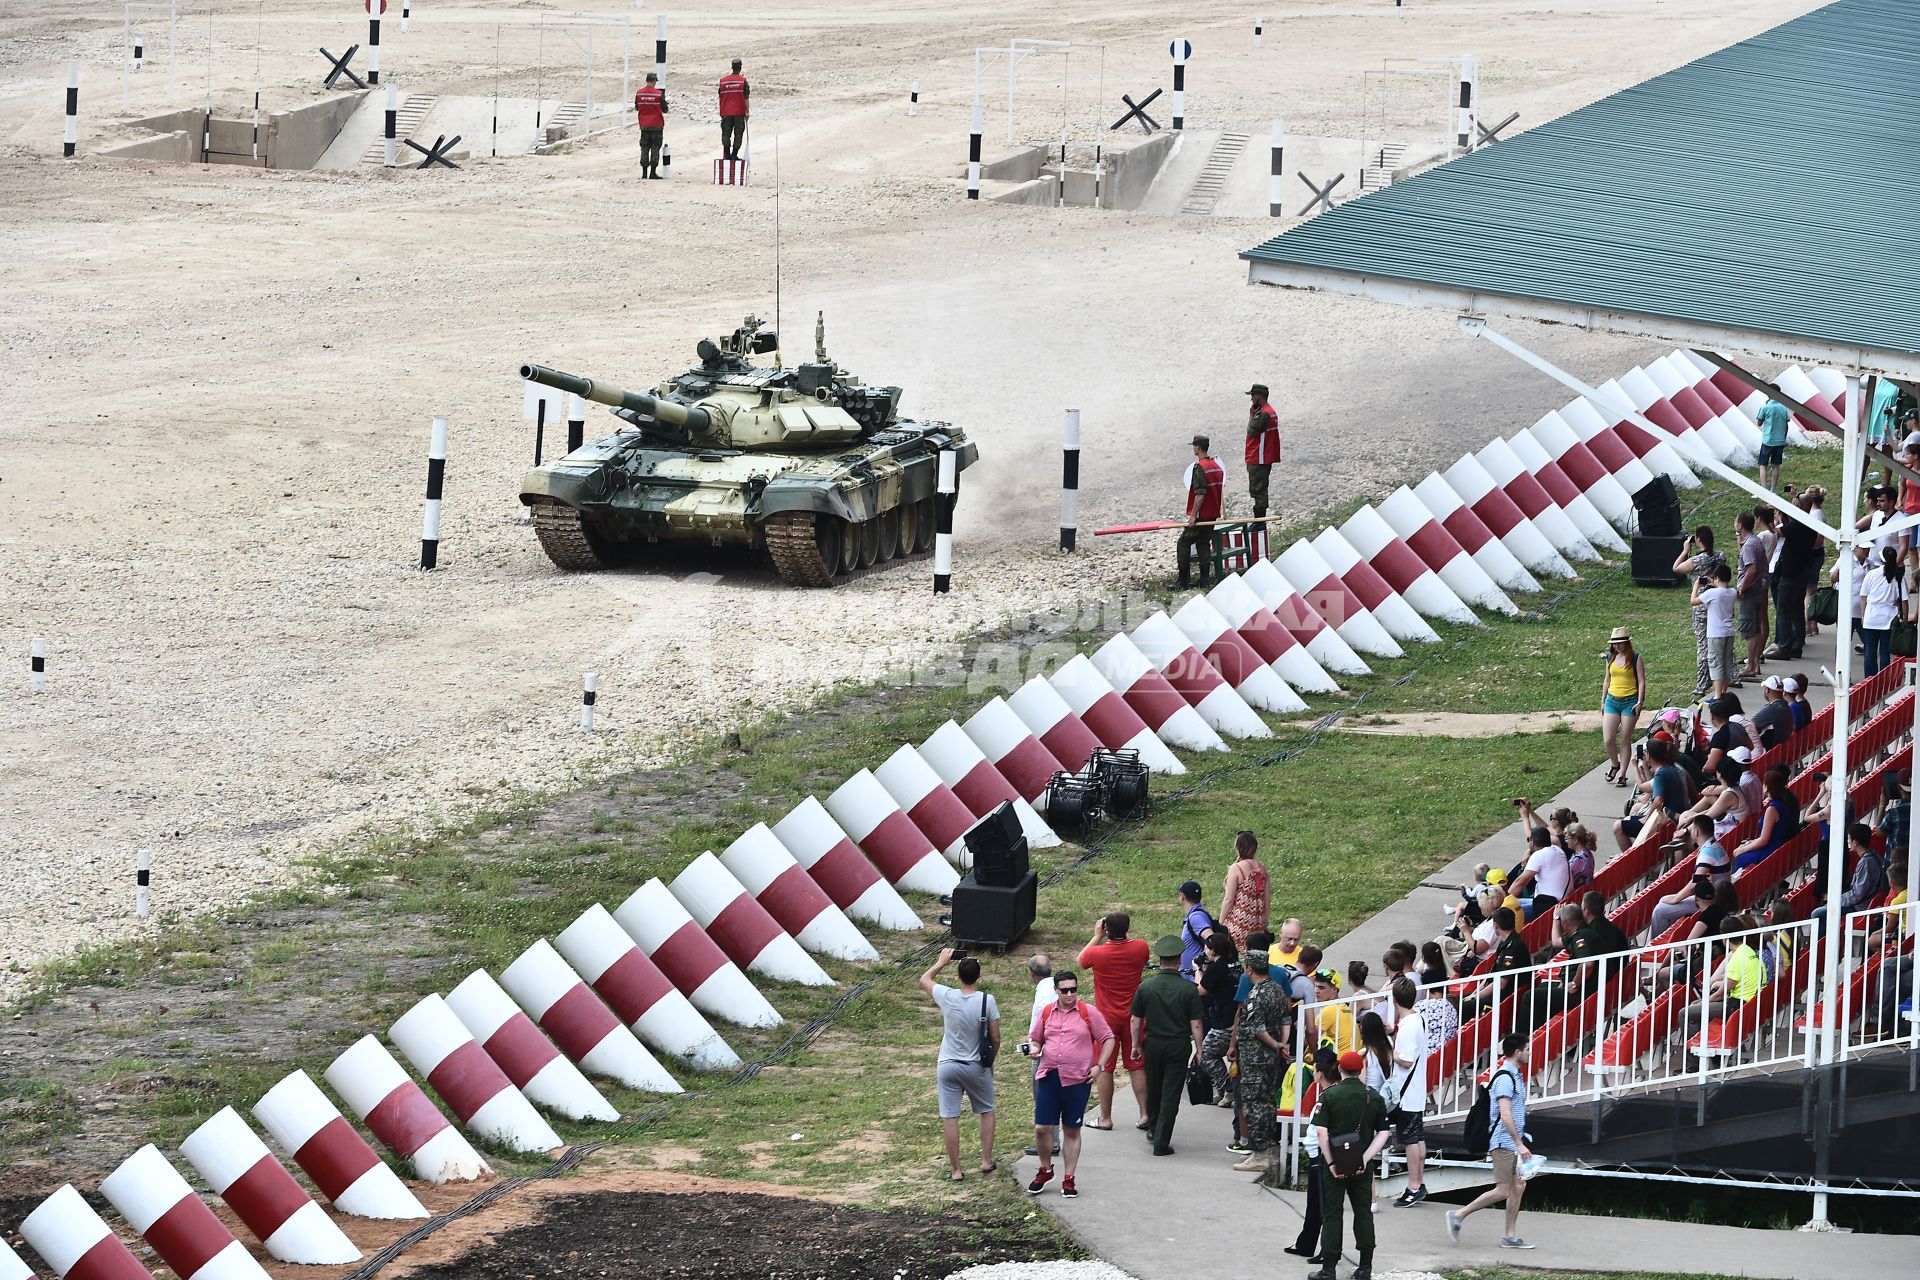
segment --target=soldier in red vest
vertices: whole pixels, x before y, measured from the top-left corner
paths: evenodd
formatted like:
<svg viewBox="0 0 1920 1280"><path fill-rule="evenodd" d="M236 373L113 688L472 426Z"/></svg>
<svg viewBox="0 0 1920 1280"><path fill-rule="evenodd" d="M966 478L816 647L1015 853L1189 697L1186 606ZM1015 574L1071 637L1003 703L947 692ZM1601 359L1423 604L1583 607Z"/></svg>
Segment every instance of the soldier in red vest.
<svg viewBox="0 0 1920 1280"><path fill-rule="evenodd" d="M1269 389L1265 384L1254 384L1250 389L1251 404L1246 431L1244 460L1247 467L1248 485L1255 519L1268 515L1270 470L1281 461L1281 443L1276 412L1268 401Z"/></svg>
<svg viewBox="0 0 1920 1280"><path fill-rule="evenodd" d="M1197 435L1192 438L1193 460L1187 471L1187 527L1182 530L1177 543L1178 584L1182 589L1190 585L1190 565L1195 548L1200 550L1200 580L1203 585L1211 585L1214 574L1214 564L1211 552L1214 530L1203 526L1220 518L1224 493L1225 471L1221 463L1210 456L1210 442L1207 436Z"/></svg>
<svg viewBox="0 0 1920 1280"><path fill-rule="evenodd" d="M669 108L664 90L657 86L657 73L650 72L646 74L644 86L636 92L634 103L640 135L640 146L644 178L657 179L661 177L658 170L664 137L665 115Z"/></svg>
<svg viewBox="0 0 1920 1280"><path fill-rule="evenodd" d="M717 84L723 155L727 160L738 160L745 133L749 111L749 83L741 72L742 60L736 57L731 64L731 74L722 77Z"/></svg>

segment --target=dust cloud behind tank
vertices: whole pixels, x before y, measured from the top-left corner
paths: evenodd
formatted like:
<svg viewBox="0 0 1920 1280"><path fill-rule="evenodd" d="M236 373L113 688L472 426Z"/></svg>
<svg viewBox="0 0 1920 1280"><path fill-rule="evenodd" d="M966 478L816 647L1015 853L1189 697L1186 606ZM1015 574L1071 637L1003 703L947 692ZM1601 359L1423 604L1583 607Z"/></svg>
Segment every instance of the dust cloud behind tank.
<svg viewBox="0 0 1920 1280"><path fill-rule="evenodd" d="M617 560L644 560L645 547L669 542L764 548L783 579L807 586L830 586L882 565L929 555L934 541L934 496L940 450L952 448L962 469L977 461L977 450L962 430L945 423L904 420L899 417L900 387L867 384L826 357L823 318L816 321L814 360L782 368L776 334L750 315L730 337L697 344L698 363L644 393L532 364L521 366L520 377L607 406L620 421L618 429L526 474L520 493L546 555L563 570L596 570ZM754 362L771 354L771 368Z"/></svg>

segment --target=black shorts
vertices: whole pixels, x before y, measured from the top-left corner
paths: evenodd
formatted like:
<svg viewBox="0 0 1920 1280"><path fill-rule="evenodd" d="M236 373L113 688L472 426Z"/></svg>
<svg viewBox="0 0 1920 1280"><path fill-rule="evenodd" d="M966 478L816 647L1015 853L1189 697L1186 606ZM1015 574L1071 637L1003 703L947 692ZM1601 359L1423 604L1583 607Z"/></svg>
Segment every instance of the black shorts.
<svg viewBox="0 0 1920 1280"><path fill-rule="evenodd" d="M1424 1113L1397 1109L1389 1113L1388 1119L1393 1131L1395 1144L1404 1147L1424 1142Z"/></svg>
<svg viewBox="0 0 1920 1280"><path fill-rule="evenodd" d="M1783 463L1784 455L1784 445L1768 445L1762 444L1759 450L1759 466L1778 466Z"/></svg>

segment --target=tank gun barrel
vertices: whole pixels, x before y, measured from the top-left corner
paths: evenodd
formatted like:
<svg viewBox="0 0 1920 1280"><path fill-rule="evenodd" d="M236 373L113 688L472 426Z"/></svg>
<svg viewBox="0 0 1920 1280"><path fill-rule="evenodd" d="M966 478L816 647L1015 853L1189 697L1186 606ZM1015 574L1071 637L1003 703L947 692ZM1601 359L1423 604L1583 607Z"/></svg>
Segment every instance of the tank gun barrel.
<svg viewBox="0 0 1920 1280"><path fill-rule="evenodd" d="M694 432L705 431L710 423L706 409L691 407L645 393L626 390L611 384L529 363L519 367L522 379L558 389L613 408L621 408L651 417L664 424Z"/></svg>

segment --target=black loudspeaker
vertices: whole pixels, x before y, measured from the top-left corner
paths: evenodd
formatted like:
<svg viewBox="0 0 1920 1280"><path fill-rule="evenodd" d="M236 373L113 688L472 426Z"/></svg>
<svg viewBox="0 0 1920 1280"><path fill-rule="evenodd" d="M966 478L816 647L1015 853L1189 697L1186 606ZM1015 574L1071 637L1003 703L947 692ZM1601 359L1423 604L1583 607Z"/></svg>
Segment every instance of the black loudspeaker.
<svg viewBox="0 0 1920 1280"><path fill-rule="evenodd" d="M1631 576L1636 583L1648 586L1673 587L1687 582L1684 575L1676 574L1672 567L1684 548L1684 539L1677 536L1654 536L1638 535L1631 540Z"/></svg>
<svg viewBox="0 0 1920 1280"><path fill-rule="evenodd" d="M951 930L956 944L970 944L1002 951L1014 945L1028 932L1036 918L1038 876L1029 870L1010 886L980 884L974 874L963 878L952 891Z"/></svg>
<svg viewBox="0 0 1920 1280"><path fill-rule="evenodd" d="M1657 539L1681 535L1681 508L1671 478L1660 474L1633 495L1639 534Z"/></svg>
<svg viewBox="0 0 1920 1280"><path fill-rule="evenodd" d="M1003 802L966 832L964 840L973 861L973 879L980 886L1009 887L1018 885L1029 872L1028 846L1018 816L1009 802Z"/></svg>

